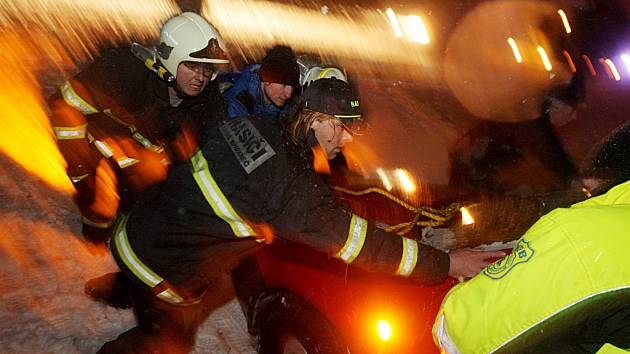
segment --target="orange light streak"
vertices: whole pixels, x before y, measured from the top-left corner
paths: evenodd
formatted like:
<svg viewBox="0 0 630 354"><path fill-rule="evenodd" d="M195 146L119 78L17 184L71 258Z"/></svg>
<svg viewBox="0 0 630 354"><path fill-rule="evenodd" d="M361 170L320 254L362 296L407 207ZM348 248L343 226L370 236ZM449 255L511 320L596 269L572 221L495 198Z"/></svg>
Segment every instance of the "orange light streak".
<svg viewBox="0 0 630 354"><path fill-rule="evenodd" d="M590 59L587 55L582 55L582 58L585 62L591 75L596 77L597 73Z"/></svg>
<svg viewBox="0 0 630 354"><path fill-rule="evenodd" d="M564 49L563 54L570 68L571 72L575 73L577 70L575 66L574 62L569 52L565 50Z"/></svg>
<svg viewBox="0 0 630 354"><path fill-rule="evenodd" d="M613 72L612 71L610 67L606 63L604 58L600 58L599 61L599 62L603 67L606 72L609 79L613 80L614 78Z"/></svg>
<svg viewBox="0 0 630 354"><path fill-rule="evenodd" d="M542 46L538 46L537 48L537 52L538 52L540 56L546 71L550 71L552 70L552 66L548 56L545 50Z"/></svg>
<svg viewBox="0 0 630 354"><path fill-rule="evenodd" d="M462 225L469 225L474 223L475 222L474 219L466 207L461 207L460 210L462 217Z"/></svg>
<svg viewBox="0 0 630 354"><path fill-rule="evenodd" d="M402 169L396 169L395 172L398 179L404 191L408 193L414 192L416 190L416 186L409 174L406 170Z"/></svg>
<svg viewBox="0 0 630 354"><path fill-rule="evenodd" d="M392 37L390 24L381 13L371 10L363 10L352 7L324 15L318 10L274 2L249 0L215 0L202 2L202 12L220 31L226 42L238 48L234 53L239 52L246 58L261 56L265 49L279 43L290 44L295 51L307 52L320 55L324 57L349 58L353 60L384 61L393 64L411 64L430 69L435 64L429 61L423 48L410 41L392 41Z"/></svg>
<svg viewBox="0 0 630 354"><path fill-rule="evenodd" d="M387 191L391 191L393 187L387 175L383 169L382 168L378 168L376 171L379 176L380 177L384 187L385 187Z"/></svg>
<svg viewBox="0 0 630 354"><path fill-rule="evenodd" d="M395 36L399 38L402 37L402 31L396 15L394 11L390 8L386 9L386 14L390 22L395 35Z"/></svg>
<svg viewBox="0 0 630 354"><path fill-rule="evenodd" d="M565 12L561 9L560 9L557 11L561 18L566 32L568 34L570 34L572 31L571 27Z"/></svg>
<svg viewBox="0 0 630 354"><path fill-rule="evenodd" d="M507 41L509 44L512 50L514 56L517 63L522 63L522 57L520 51L516 42L512 37L509 37Z"/></svg>
<svg viewBox="0 0 630 354"><path fill-rule="evenodd" d="M621 77L619 71L618 71L616 66L612 60L610 59L606 59L603 61L605 65L607 65L610 70L611 74L615 81L620 81L621 79Z"/></svg>
<svg viewBox="0 0 630 354"><path fill-rule="evenodd" d="M409 38L413 41L426 45L430 43L430 40L428 32L424 22L421 17L414 15L410 15L406 17L407 24L406 28L406 32Z"/></svg>

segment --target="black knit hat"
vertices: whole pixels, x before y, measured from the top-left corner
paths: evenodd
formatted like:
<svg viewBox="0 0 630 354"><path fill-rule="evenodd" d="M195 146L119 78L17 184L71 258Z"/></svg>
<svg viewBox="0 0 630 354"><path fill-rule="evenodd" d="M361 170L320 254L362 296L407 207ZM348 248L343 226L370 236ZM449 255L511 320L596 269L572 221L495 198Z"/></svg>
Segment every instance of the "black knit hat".
<svg viewBox="0 0 630 354"><path fill-rule="evenodd" d="M278 45L269 50L263 59L259 70L259 74L263 82L284 84L292 86L296 89L299 85L299 70L296 57L293 51L290 47Z"/></svg>
<svg viewBox="0 0 630 354"><path fill-rule="evenodd" d="M305 107L314 111L332 115L346 122L354 121L361 118L359 99L347 82L333 78L327 78L314 81L304 89L303 98L305 103Z"/></svg>

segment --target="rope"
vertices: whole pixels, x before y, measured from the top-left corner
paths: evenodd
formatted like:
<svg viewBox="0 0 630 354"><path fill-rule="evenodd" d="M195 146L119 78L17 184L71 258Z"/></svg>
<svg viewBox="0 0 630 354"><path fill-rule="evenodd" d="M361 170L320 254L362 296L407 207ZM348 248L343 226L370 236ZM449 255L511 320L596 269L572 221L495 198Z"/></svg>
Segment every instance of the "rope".
<svg viewBox="0 0 630 354"><path fill-rule="evenodd" d="M386 227L385 231L390 232L394 232L400 235L404 235L413 229L414 226L427 227L437 227L446 224L458 212L462 205L461 203L453 203L442 209L438 209L425 206L416 207L410 204L398 197L378 187L371 187L358 191L348 189L338 186L331 185L330 188L335 191L354 196L360 196L372 193L380 194L391 200L415 214L413 220ZM422 216L425 220L420 220Z"/></svg>

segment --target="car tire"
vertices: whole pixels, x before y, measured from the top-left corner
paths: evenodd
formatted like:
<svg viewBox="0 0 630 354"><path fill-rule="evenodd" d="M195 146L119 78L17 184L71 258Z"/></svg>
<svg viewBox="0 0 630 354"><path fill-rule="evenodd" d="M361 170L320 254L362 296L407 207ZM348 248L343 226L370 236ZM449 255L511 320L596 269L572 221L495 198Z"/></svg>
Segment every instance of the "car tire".
<svg viewBox="0 0 630 354"><path fill-rule="evenodd" d="M347 354L348 350L341 336L327 319L308 302L296 295L290 293L283 292L273 294L268 296L263 310L257 317L257 323L259 331L259 352L265 354L315 354L319 353L334 354Z"/></svg>

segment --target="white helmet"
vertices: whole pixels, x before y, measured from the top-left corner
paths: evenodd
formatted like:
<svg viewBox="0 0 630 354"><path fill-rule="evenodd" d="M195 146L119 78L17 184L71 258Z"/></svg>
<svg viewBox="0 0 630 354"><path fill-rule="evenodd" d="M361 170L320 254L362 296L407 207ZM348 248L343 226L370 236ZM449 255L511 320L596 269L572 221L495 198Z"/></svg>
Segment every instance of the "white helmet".
<svg viewBox="0 0 630 354"><path fill-rule="evenodd" d="M166 69L176 77L178 67L181 62L186 61L213 63L228 63L225 46L222 38L218 31L200 15L190 12L185 12L168 20L162 27L160 37L160 44L156 47L159 60Z"/></svg>

